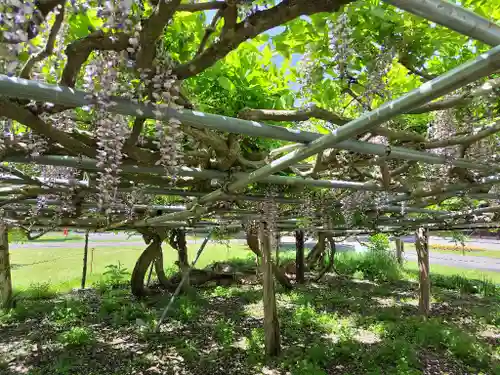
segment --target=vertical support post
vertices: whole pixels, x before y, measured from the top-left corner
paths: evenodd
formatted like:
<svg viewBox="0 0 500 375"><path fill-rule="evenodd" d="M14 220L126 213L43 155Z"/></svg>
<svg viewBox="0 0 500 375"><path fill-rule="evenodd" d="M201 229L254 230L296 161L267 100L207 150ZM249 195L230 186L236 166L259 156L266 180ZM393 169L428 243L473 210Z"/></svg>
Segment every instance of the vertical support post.
<svg viewBox="0 0 500 375"><path fill-rule="evenodd" d="M398 264L401 265L403 264L403 260L404 244L403 240L401 238L397 238L395 239L396 251L396 256Z"/></svg>
<svg viewBox="0 0 500 375"><path fill-rule="evenodd" d="M296 245L296 283L303 283L304 281L304 231L302 230L295 231Z"/></svg>
<svg viewBox="0 0 500 375"><path fill-rule="evenodd" d="M429 258L428 235L428 230L425 228L418 228L416 232L416 246L419 268L419 310L424 316L428 316L430 309L430 289Z"/></svg>
<svg viewBox="0 0 500 375"><path fill-rule="evenodd" d="M189 274L190 268L188 260L187 244L186 239L186 234L184 229L178 229L177 238L179 267L180 267L183 279L185 279L182 289L183 292L187 292L190 287L190 283Z"/></svg>
<svg viewBox="0 0 500 375"><path fill-rule="evenodd" d="M11 307L12 303L12 289L11 268L9 254L8 231L8 227L4 224L0 224L0 308L7 308Z"/></svg>
<svg viewBox="0 0 500 375"><path fill-rule="evenodd" d="M81 289L84 289L86 284L87 273L88 253L89 233L88 229L85 234L85 242L84 246L83 263L82 274L81 285Z"/></svg>
<svg viewBox="0 0 500 375"><path fill-rule="evenodd" d="M265 351L267 356L276 356L280 354L281 348L280 330L276 304L274 283L273 278L273 271L271 255L271 239L268 226L266 222L261 222L259 228L259 236L262 255L263 287L264 322L265 342Z"/></svg>
<svg viewBox="0 0 500 375"><path fill-rule="evenodd" d="M280 246L280 234L281 233L277 232L275 234L275 262L276 266L279 266L280 260L279 256Z"/></svg>

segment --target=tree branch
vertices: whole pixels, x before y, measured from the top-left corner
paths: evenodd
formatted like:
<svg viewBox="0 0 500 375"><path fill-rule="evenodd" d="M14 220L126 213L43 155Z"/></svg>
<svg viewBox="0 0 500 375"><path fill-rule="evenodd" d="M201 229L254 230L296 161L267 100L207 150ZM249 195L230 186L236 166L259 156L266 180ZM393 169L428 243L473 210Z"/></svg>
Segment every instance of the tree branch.
<svg viewBox="0 0 500 375"><path fill-rule="evenodd" d="M37 54L31 56L23 67L20 76L21 78L28 79L30 78L30 74L32 69L36 63L50 56L53 52L56 39L59 31L64 20L65 10L64 4L56 7L60 10L57 14L53 25L50 31L46 44L45 48Z"/></svg>
<svg viewBox="0 0 500 375"><path fill-rule="evenodd" d="M410 61L410 60L407 55L402 55L404 56L399 56L398 59L399 63L406 68L409 72L422 78L426 81L429 81L437 77L436 75L433 75L426 72L422 69L418 69L413 66Z"/></svg>
<svg viewBox="0 0 500 375"><path fill-rule="evenodd" d="M180 4L181 0L172 0L168 1L159 1L152 14L145 22L139 38L140 42L140 48L137 55L136 66L137 69L145 69L149 68L155 56L157 39L162 35L164 27L172 18L175 12Z"/></svg>
<svg viewBox="0 0 500 375"><path fill-rule="evenodd" d="M135 146L142 132L144 124L146 119L142 118L135 118L133 126L132 131L129 137L125 143L129 146Z"/></svg>
<svg viewBox="0 0 500 375"><path fill-rule="evenodd" d="M60 84L74 88L78 74L83 64L84 64L93 50L104 50L121 51L126 49L129 43L129 36L124 33L105 34L102 30L93 32L84 38L75 41L68 45L65 52L67 56L67 62L62 73Z"/></svg>
<svg viewBox="0 0 500 375"><path fill-rule="evenodd" d="M307 0L284 0L278 5L266 10L257 11L242 22L235 25L234 29L229 31L216 43L207 49L201 54L190 61L174 68L173 73L180 79L185 79L195 75L205 70L224 57L230 52L235 49L244 41L255 37L265 31L285 23L303 15L310 15L321 12L335 12L343 5L352 0L319 0L315 1Z"/></svg>
<svg viewBox="0 0 500 375"><path fill-rule="evenodd" d="M230 2L226 2L227 6L227 7L222 10L223 13L224 23L221 33L221 37L225 37L223 36L230 30L234 30L235 26L236 26L238 13L237 3L232 1Z"/></svg>
<svg viewBox="0 0 500 375"><path fill-rule="evenodd" d="M209 10L221 9L225 7L226 3L223 1L211 1L202 3L194 4L180 4L177 9L177 11L195 12Z"/></svg>
<svg viewBox="0 0 500 375"><path fill-rule="evenodd" d="M204 35L201 41L195 56L197 56L201 54L205 48L212 33L216 30L216 26L223 13L223 9L219 9L219 10L215 15L212 20L210 25L206 28Z"/></svg>
<svg viewBox="0 0 500 375"><path fill-rule="evenodd" d="M492 79L486 82L478 88L473 90L467 94L452 96L448 98L434 102L430 103L415 109L408 112L410 114L419 114L434 111L447 109L462 105L468 104L478 97L489 95L491 93L496 89L500 87L500 78L495 78L497 79Z"/></svg>
<svg viewBox="0 0 500 375"><path fill-rule="evenodd" d="M28 175L27 175L23 172L12 166L4 166L0 165L0 170L4 170L3 171L12 175L18 177L27 183L35 185L42 186L43 184L38 178L34 178Z"/></svg>
<svg viewBox="0 0 500 375"><path fill-rule="evenodd" d="M0 115L14 120L19 122L30 128L37 133L46 137L52 141L59 143L69 151L76 155L81 154L89 157L94 158L96 154L95 149L91 148L62 131L56 129L46 123L37 116L27 109L13 102L4 99L0 99Z"/></svg>
<svg viewBox="0 0 500 375"><path fill-rule="evenodd" d="M255 109L245 109L239 112L238 117L249 120L260 121L266 120L279 121L306 121L313 117L337 124L338 125L343 125L351 121L351 119L345 118L336 114L320 108L316 106L314 106L309 109L293 110L277 110ZM379 127L374 129L370 130L371 133L379 135L385 136L391 140L418 142L425 142L426 138L420 134L411 132L390 130L386 128Z"/></svg>
<svg viewBox="0 0 500 375"><path fill-rule="evenodd" d="M489 136L498 132L500 132L500 121L497 121L492 125L474 134L463 136L452 137L447 139L441 140L432 141L428 143L422 145L424 149L430 149L446 147L456 145L461 145L468 146L471 144Z"/></svg>

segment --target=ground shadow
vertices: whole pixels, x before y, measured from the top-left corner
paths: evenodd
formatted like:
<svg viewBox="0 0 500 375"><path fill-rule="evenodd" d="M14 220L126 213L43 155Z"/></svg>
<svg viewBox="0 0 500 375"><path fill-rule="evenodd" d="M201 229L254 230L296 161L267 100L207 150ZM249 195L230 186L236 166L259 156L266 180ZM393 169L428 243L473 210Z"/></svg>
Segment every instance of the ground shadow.
<svg viewBox="0 0 500 375"><path fill-rule="evenodd" d="M419 316L416 302L418 285L413 282L380 283L328 275L319 284L311 281L288 292L277 288L277 299L283 353L273 360L263 356L264 331L263 326L262 289L258 283L251 284L200 288L177 298L160 331L154 333L153 326L170 298L169 294L141 301L134 299L125 288L75 293L46 300L20 300L17 307L7 315L0 316L0 353L5 359L0 365L0 373L9 375L70 374L86 375L107 374L252 374L265 372L276 374L385 374L494 373L496 364L493 354L496 343L494 334L482 336L487 327L494 327L500 308L491 299L438 287L433 288L434 302L430 319L424 320ZM87 336L64 336L68 332L79 333L74 327L83 327L90 332L90 343Z"/></svg>

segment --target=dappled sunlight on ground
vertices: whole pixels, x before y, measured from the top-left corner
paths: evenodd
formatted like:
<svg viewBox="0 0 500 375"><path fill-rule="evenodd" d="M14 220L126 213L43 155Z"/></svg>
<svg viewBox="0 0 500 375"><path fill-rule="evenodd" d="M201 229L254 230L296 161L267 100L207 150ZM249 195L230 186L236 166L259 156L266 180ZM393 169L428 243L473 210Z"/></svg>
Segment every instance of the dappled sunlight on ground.
<svg viewBox="0 0 500 375"><path fill-rule="evenodd" d="M498 299L463 293L456 290L433 288L434 303L431 318L422 320L417 313L417 285L406 280L389 283L358 280L343 277L327 276L324 282L298 285L289 293L277 288L277 301L282 337L282 355L276 359L265 359L263 353L264 342L262 292L260 285L219 286L200 289L177 299L159 333L153 331L157 318L171 296L157 296L141 302L131 297L126 288L107 288L101 284L100 289L58 296L35 293L38 299L21 299L12 311L0 316L0 370L7 375L30 374L80 375L115 374L286 374L435 374L446 373L455 374L478 373L493 374L498 363Z"/></svg>

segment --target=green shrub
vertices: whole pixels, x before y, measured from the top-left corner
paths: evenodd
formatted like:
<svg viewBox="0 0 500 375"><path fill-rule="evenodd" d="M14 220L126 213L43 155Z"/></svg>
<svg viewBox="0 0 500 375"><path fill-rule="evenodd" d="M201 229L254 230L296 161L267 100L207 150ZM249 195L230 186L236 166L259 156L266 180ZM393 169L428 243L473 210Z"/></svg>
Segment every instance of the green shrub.
<svg viewBox="0 0 500 375"><path fill-rule="evenodd" d="M82 321L90 312L90 308L88 305L81 301L73 299L68 299L60 303L56 304L53 310L50 315L51 320L53 320L57 323L62 325L66 325L73 324L76 322Z"/></svg>
<svg viewBox="0 0 500 375"><path fill-rule="evenodd" d="M354 276L357 272L361 273L363 278L374 281L398 281L402 276L401 268L393 254L387 251L381 251L381 247L378 247L378 250L370 250L364 253L343 253L337 258L336 265L336 269L341 275L350 276Z"/></svg>
<svg viewBox="0 0 500 375"><path fill-rule="evenodd" d="M431 274L431 282L433 286L451 290L456 290L464 294L472 294L477 293L485 297L494 297L499 295L499 287L492 281L485 277L481 280L471 279L461 275L453 275L449 276L443 275L435 275Z"/></svg>
<svg viewBox="0 0 500 375"><path fill-rule="evenodd" d="M234 327L233 323L229 320L218 320L215 326L215 336L217 340L221 345L226 346L231 345L234 341Z"/></svg>
<svg viewBox="0 0 500 375"><path fill-rule="evenodd" d="M394 256L388 252L370 251L362 256L358 265L357 271L362 272L365 279L376 281L397 281L402 277L401 269Z"/></svg>
<svg viewBox="0 0 500 375"><path fill-rule="evenodd" d="M35 300L46 299L50 299L56 296L56 292L51 289L50 283L47 282L43 283L31 283L29 288L25 290L21 293L21 297L23 298Z"/></svg>
<svg viewBox="0 0 500 375"><path fill-rule="evenodd" d="M112 264L105 266L106 270L103 274L103 278L92 285L96 288L102 293L104 293L112 289L115 289L123 286L127 284L130 277L130 273L119 261L118 264Z"/></svg>
<svg viewBox="0 0 500 375"><path fill-rule="evenodd" d="M72 346L83 346L88 345L94 342L94 337L93 332L89 329L85 327L74 327L69 330L62 333L59 337L59 342L65 345Z"/></svg>
<svg viewBox="0 0 500 375"><path fill-rule="evenodd" d="M370 251L379 252L387 252L389 249L390 241L389 243L389 238L386 234L380 233L379 233L369 237L369 241L368 248Z"/></svg>

